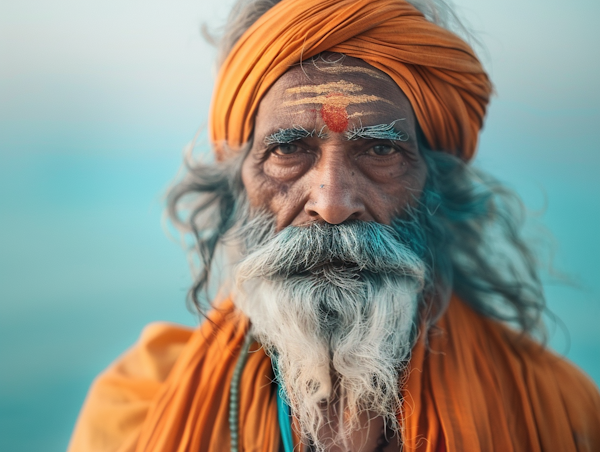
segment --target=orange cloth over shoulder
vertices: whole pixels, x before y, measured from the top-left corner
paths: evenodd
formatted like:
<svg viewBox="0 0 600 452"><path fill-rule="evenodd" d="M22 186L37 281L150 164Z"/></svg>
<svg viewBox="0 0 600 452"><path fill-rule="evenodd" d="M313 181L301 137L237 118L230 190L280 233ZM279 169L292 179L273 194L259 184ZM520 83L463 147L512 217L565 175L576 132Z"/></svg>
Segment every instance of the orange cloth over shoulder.
<svg viewBox="0 0 600 452"><path fill-rule="evenodd" d="M456 35L430 22L413 6L402 0L284 0L263 14L239 39L220 69L213 96L210 117L210 134L217 151L222 159L222 142L234 148L247 141L252 133L254 116L260 101L271 85L292 66L323 51L338 52L361 59L389 75L408 97L421 127L431 147L435 150L450 152L468 160L475 154L478 136L492 89L489 79L470 46Z"/></svg>
<svg viewBox="0 0 600 452"><path fill-rule="evenodd" d="M213 310L203 325L195 331L169 324L155 324L147 327L135 347L114 364L94 382L78 420L69 448L69 452L171 452L230 451L229 404L229 392L233 371L245 337L248 321L233 310L233 304L228 300L218 310ZM270 360L260 348L251 348L239 386L240 444L244 451L277 451L279 443L275 390L271 383L274 377Z"/></svg>
<svg viewBox="0 0 600 452"><path fill-rule="evenodd" d="M405 452L495 452L591 452L600 450L600 395L592 382L571 364L528 339L520 336L499 323L482 317L454 297L447 311L428 335L429 348L422 337L413 350L408 379L402 390L404 407L402 419ZM229 300L200 328L193 332L170 325L156 325L147 329L136 347L98 378L91 390L74 432L69 452L230 452L228 409L231 378L244 338L248 322L235 313ZM240 381L240 452L278 452L279 436L271 361L260 349L250 353Z"/></svg>

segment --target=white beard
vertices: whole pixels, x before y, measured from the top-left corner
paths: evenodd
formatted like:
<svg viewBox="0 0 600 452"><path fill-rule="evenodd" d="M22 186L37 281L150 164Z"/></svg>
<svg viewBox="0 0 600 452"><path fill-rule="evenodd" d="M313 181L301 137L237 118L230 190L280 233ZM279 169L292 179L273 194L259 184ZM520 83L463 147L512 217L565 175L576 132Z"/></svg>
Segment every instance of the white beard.
<svg viewBox="0 0 600 452"><path fill-rule="evenodd" d="M276 275L278 268L290 268L290 252L272 240L268 245L257 247L237 266L235 304L252 321L252 333L262 344L277 364L279 380L285 389L292 412L298 421L303 439L312 441L318 451L334 445L345 447L351 434L359 428L361 414L368 412L370 417L381 416L392 430L398 431L397 418L401 407L399 393L399 377L409 358L416 327L418 300L423 284L424 272L421 262L407 249L400 251L408 256L402 261L406 266L405 270L391 273L364 271L364 265L357 267L333 263L314 266L297 274ZM344 246L356 239L345 237ZM295 252L302 248L300 242L295 245ZM337 419L331 419L331 413L337 413ZM299 253L312 253L310 249Z"/></svg>

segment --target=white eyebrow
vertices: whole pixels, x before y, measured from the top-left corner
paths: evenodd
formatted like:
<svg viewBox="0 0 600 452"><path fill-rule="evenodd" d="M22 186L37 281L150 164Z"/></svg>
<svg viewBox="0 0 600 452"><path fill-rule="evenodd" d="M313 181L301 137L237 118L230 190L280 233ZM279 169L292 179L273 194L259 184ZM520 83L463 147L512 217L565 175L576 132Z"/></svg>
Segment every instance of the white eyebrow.
<svg viewBox="0 0 600 452"><path fill-rule="evenodd" d="M286 144L301 139L315 136L319 138L326 138L326 134L323 133L324 126L319 132L315 129L310 131L301 126L294 126L291 128L281 128L276 132L264 137L264 145L281 144Z"/></svg>
<svg viewBox="0 0 600 452"><path fill-rule="evenodd" d="M409 135L405 131L399 130L394 125L399 121L406 119L402 118L394 121L388 124L382 124L370 126L363 126L361 123L360 127L353 126L353 128L345 132L345 137L347 140L370 139L404 141L408 141Z"/></svg>

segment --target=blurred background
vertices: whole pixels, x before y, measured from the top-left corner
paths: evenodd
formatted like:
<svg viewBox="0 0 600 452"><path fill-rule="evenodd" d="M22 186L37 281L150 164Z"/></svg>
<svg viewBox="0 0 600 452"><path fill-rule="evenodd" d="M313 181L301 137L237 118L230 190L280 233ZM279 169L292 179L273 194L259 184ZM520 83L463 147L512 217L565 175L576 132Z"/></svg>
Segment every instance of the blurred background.
<svg viewBox="0 0 600 452"><path fill-rule="evenodd" d="M145 323L160 320L196 325L196 318L185 309L185 296L191 280L183 250L166 236L161 222L164 192L180 165L183 148L206 121L213 81L213 51L198 32L202 23L215 27L223 23L232 0L214 3L207 0L20 0L0 3L0 450L9 452L64 451L91 379L136 340ZM481 56L497 86L475 164L492 172L522 195L526 203L556 238L555 267L571 276L575 284L546 283L550 310L565 324L550 324L551 346L568 357L600 384L600 181L600 60L598 56L600 3L595 0L504 0L459 0L458 11L483 43Z"/></svg>

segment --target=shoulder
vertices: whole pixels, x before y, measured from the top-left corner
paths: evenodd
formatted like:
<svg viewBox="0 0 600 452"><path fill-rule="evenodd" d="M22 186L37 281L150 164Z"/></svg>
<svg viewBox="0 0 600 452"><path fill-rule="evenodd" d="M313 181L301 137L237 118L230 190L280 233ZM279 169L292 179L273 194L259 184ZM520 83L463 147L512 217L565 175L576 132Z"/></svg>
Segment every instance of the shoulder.
<svg viewBox="0 0 600 452"><path fill-rule="evenodd" d="M534 381L551 379L555 381L560 392L568 393L571 399L579 397L587 398L597 403L600 403L600 393L592 379L573 363L549 348L548 344L543 344L524 333L519 332L500 322L486 318L482 318L481 322L489 345L511 358L513 363L516 367L512 370L524 378ZM600 414L600 405L597 405L598 410Z"/></svg>
<svg viewBox="0 0 600 452"><path fill-rule="evenodd" d="M505 413L523 421L527 425L534 426L545 451L553 444L559 446L553 450L566 450L593 451L600 447L600 393L592 380L571 362L528 336L515 331L503 323L481 316L459 301L450 315L456 317L447 325L449 334L470 358L473 364L471 370L477 378L486 399L493 399L499 394L508 404ZM453 325L460 325L461 329L456 329ZM469 383L475 383L472 377Z"/></svg>
<svg viewBox="0 0 600 452"><path fill-rule="evenodd" d="M476 312L467 304L454 296L451 302L450 306L440 324L443 336L447 336L447 340L462 348L467 353L479 354L481 364L488 363L493 366L501 367L514 374L529 378L545 378L550 371L551 375L561 382L567 382L576 383L592 393L598 393L596 386L586 374L572 363L552 350L548 346L537 341L527 334L516 331L504 323L484 316Z"/></svg>
<svg viewBox="0 0 600 452"><path fill-rule="evenodd" d="M145 327L136 343L96 378L89 391L71 439L69 451L129 451L134 449L138 433L151 402L166 379L185 346L193 334L193 329L167 323L152 323Z"/></svg>
<svg viewBox="0 0 600 452"><path fill-rule="evenodd" d="M596 446L600 445L600 391L592 379L573 363L564 357L559 355L548 347L512 330L504 325L498 324L498 329L512 353L521 364L520 374L527 385L529 392L534 395L540 397L540 406L545 406L549 415L559 416L558 411L563 411L573 430L576 441L578 441L576 432L594 432ZM586 442L582 436L579 440Z"/></svg>
<svg viewBox="0 0 600 452"><path fill-rule="evenodd" d="M100 376L99 380L110 375L159 382L163 382L183 349L193 334L193 329L169 323L151 323L144 328L136 344L109 367L105 373Z"/></svg>

